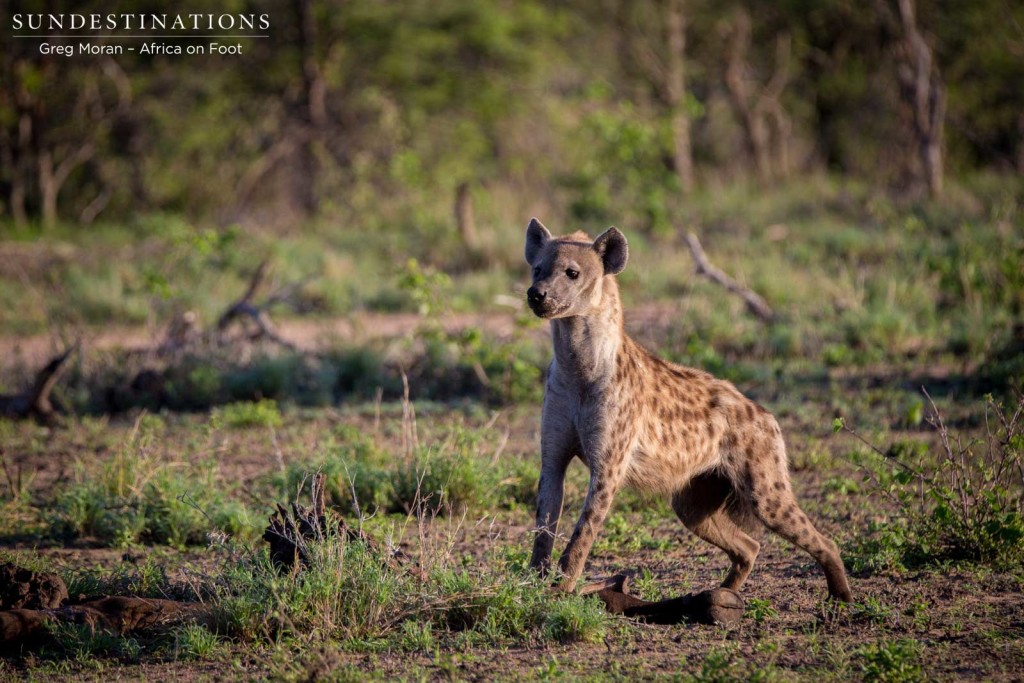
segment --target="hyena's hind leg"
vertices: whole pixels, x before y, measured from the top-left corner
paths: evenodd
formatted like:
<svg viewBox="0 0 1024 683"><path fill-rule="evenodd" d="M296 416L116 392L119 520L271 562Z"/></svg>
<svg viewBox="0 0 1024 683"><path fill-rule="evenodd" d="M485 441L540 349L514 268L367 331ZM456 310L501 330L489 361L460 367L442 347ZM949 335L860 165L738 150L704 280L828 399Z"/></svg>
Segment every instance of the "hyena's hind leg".
<svg viewBox="0 0 1024 683"><path fill-rule="evenodd" d="M777 433L762 442L763 457L747 462L747 479L753 512L768 528L811 555L824 571L830 597L847 602L853 601L843 563L838 548L834 542L819 532L798 505L790 486L786 463L785 446L781 436Z"/></svg>
<svg viewBox="0 0 1024 683"><path fill-rule="evenodd" d="M750 574L761 545L736 523L730 513L731 498L733 491L732 483L724 476L716 473L706 473L694 477L685 488L672 496L672 507L683 522L695 535L725 551L733 564L721 587L739 591Z"/></svg>

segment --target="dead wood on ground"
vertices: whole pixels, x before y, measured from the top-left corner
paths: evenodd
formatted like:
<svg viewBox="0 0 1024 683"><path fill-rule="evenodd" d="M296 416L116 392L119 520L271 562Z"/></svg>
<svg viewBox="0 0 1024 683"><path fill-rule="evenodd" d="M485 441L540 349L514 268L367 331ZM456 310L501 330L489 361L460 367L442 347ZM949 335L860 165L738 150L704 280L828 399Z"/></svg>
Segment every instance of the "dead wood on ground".
<svg viewBox="0 0 1024 683"><path fill-rule="evenodd" d="M291 351L299 351L296 345L280 336L268 313L269 307L288 300L294 292L303 283L297 283L280 289L259 304L253 302L269 271L269 260L264 260L255 271L244 294L229 306L219 319L216 328L223 338L228 329L236 322L242 326L245 336L252 341L266 339L282 346Z"/></svg>
<svg viewBox="0 0 1024 683"><path fill-rule="evenodd" d="M0 395L0 416L17 419L33 418L42 423L49 424L58 421L57 412L50 398L52 391L72 354L78 347L77 343L51 359L36 375L31 387L23 392L11 395Z"/></svg>
<svg viewBox="0 0 1024 683"><path fill-rule="evenodd" d="M755 292L745 287L710 262L697 236L693 233L687 233L686 241L695 262L697 273L706 277L717 284L743 299L749 311L765 322L772 322L775 317L774 311L762 297Z"/></svg>
<svg viewBox="0 0 1024 683"><path fill-rule="evenodd" d="M311 483L313 506L308 508L293 502L288 510L278 503L276 512L271 518L262 538L270 545L270 554L274 563L281 571L297 571L310 564L309 545L333 536L363 543L371 553L389 568L406 572L423 582L427 580L427 574L411 557L399 548L384 548L360 528L351 527L343 517L327 510L325 498L325 474L317 473Z"/></svg>
<svg viewBox="0 0 1024 683"><path fill-rule="evenodd" d="M57 574L31 571L10 563L0 564L0 624L0 650L9 650L23 647L34 647L53 642L51 625L63 623L82 626L94 632L99 631L122 635L164 627L186 621L213 622L213 613L207 605L163 599L128 596L82 596L70 601L66 586Z"/></svg>

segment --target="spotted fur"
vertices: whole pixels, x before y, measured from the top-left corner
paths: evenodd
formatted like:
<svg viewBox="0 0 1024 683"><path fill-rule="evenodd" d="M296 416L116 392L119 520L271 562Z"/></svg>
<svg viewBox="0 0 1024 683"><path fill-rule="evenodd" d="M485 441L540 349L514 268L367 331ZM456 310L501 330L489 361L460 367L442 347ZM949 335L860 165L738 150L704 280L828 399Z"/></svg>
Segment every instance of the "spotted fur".
<svg viewBox="0 0 1024 683"><path fill-rule="evenodd" d="M533 269L533 281L526 298L535 315L551 320L554 357L549 369L543 406L541 446L542 461L537 508L537 531L530 565L547 572L561 513L566 466L576 456L590 469L590 481L583 509L559 563L561 589L571 591L581 576L587 556L622 485L670 496L673 509L691 532L724 550L733 564L722 586L739 591L751 570L761 545L749 535L760 522L811 555L823 569L831 597L850 602L851 594L837 546L816 530L797 503L790 488L785 445L775 417L727 383L703 371L671 364L649 353L624 332L621 302L615 277L628 261L628 244L622 233L612 227L593 241L581 231L557 239L535 218L527 227L525 257Z"/></svg>

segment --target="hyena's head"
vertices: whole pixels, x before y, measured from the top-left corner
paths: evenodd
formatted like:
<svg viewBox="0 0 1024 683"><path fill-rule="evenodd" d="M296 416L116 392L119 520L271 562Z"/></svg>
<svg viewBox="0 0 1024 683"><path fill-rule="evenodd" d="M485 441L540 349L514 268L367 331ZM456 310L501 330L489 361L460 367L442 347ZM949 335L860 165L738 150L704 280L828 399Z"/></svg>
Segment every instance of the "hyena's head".
<svg viewBox="0 0 1024 683"><path fill-rule="evenodd" d="M534 313L541 318L561 318L588 314L595 307L600 305L606 276L613 276L624 270L628 257L628 246L625 237L618 229L611 227L594 240L581 231L561 237L553 237L549 230L535 218L530 221L526 232L525 257L532 270L532 285L527 292L527 301Z"/></svg>

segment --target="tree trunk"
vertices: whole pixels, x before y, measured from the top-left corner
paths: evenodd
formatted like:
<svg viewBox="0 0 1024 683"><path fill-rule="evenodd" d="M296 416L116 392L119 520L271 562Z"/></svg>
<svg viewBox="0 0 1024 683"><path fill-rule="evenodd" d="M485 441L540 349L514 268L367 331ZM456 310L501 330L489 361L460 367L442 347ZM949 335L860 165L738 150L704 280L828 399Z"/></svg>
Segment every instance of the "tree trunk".
<svg viewBox="0 0 1024 683"><path fill-rule="evenodd" d="M24 179L21 172L20 164L16 164L12 166L13 173L9 198L11 212L14 223L19 227L24 227L28 221L25 205L26 193L26 189Z"/></svg>
<svg viewBox="0 0 1024 683"><path fill-rule="evenodd" d="M770 123L775 173L778 178L787 178L791 171L791 164L789 150L792 137L792 121L780 105L768 111L768 119Z"/></svg>
<svg viewBox="0 0 1024 683"><path fill-rule="evenodd" d="M317 185L319 173L319 141L327 119L325 97L325 86L316 53L317 25L313 9L313 0L295 0L295 8L299 29L299 49L302 72L302 90L301 117L304 130L298 152L299 166L296 189L300 208L307 216L315 214L320 206Z"/></svg>
<svg viewBox="0 0 1024 683"><path fill-rule="evenodd" d="M777 37L774 69L766 84L753 94L747 80L747 73L750 69L748 59L751 42L751 19L746 11L740 10L734 19L727 55L727 64L724 78L729 101L743 131L745 147L756 174L762 182L767 182L777 175L784 175L788 170L788 144L791 125L781 102L781 95L788 83L791 52L791 38L784 32Z"/></svg>
<svg viewBox="0 0 1024 683"><path fill-rule="evenodd" d="M666 0L666 36L668 52L665 87L670 112L673 141L673 164L684 194L690 194L694 187L694 174L691 143L690 123L686 100L686 74L685 70L686 22L684 0Z"/></svg>
<svg viewBox="0 0 1024 683"><path fill-rule="evenodd" d="M928 195L934 198L941 193L943 180L943 142L946 99L944 86L931 49L920 32L917 24L914 0L898 0L899 13L904 35L904 63L898 67L897 74L900 82L902 97L910 108L915 138L916 153L920 167L917 174L919 180L927 189Z"/></svg>
<svg viewBox="0 0 1024 683"><path fill-rule="evenodd" d="M13 174L10 198L12 216L16 225L23 227L29 222L26 207L27 188L25 159L27 151L31 143L32 129L32 118L26 111L19 117L18 130L18 136L13 155L14 164L11 169Z"/></svg>
<svg viewBox="0 0 1024 683"><path fill-rule="evenodd" d="M38 168L38 179L41 198L41 209L43 225L47 228L52 228L56 226L58 219L58 197L61 189L73 171L93 156L95 147L91 140L67 156L55 169L52 151L48 149L42 149L38 154L37 164Z"/></svg>
<svg viewBox="0 0 1024 683"><path fill-rule="evenodd" d="M469 182L462 182L457 186L454 207L454 212L457 227L462 243L469 252L476 252L479 248L479 241L476 229Z"/></svg>
<svg viewBox="0 0 1024 683"><path fill-rule="evenodd" d="M49 229L55 227L58 218L57 207L57 191L51 151L47 149L40 151L37 162L38 170L38 181L41 198L41 215L44 228Z"/></svg>
<svg viewBox="0 0 1024 683"><path fill-rule="evenodd" d="M1016 153L1016 169L1018 173L1024 175L1024 111L1018 116L1018 133Z"/></svg>
<svg viewBox="0 0 1024 683"><path fill-rule="evenodd" d="M744 146L755 173L761 181L767 181L772 174L769 167L768 132L762 114L752 96L746 78L748 68L747 57L751 40L751 22L749 14L741 9L736 15L732 28L732 33L728 47L726 69L724 77L728 98L743 132Z"/></svg>

